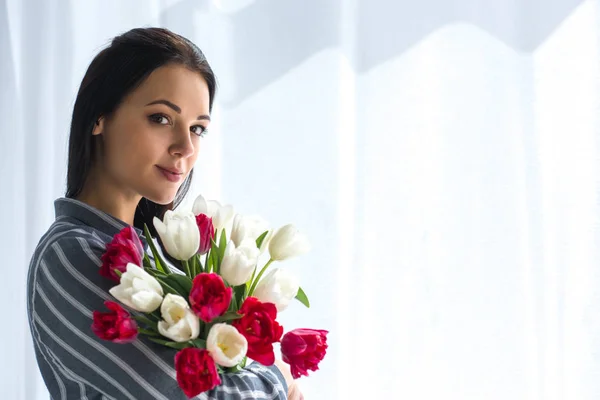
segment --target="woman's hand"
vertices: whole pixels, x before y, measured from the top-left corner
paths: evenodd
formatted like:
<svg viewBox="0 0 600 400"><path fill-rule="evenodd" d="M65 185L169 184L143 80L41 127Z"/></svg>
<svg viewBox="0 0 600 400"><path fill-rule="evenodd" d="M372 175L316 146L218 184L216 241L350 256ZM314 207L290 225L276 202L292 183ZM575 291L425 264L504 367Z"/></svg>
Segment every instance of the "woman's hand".
<svg viewBox="0 0 600 400"><path fill-rule="evenodd" d="M278 359L276 359L275 364L279 369L283 375L286 381L288 388L288 400L304 400L303 394L301 392L296 382L292 377L289 365Z"/></svg>
<svg viewBox="0 0 600 400"><path fill-rule="evenodd" d="M304 400L304 397L299 388L297 383L295 381L288 385L288 399L291 400Z"/></svg>

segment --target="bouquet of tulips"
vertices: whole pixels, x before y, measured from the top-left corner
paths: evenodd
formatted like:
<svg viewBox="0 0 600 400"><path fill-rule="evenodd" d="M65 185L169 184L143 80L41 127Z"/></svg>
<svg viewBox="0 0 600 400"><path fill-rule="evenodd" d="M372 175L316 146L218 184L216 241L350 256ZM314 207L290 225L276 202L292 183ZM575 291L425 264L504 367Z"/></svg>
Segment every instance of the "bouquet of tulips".
<svg viewBox="0 0 600 400"><path fill-rule="evenodd" d="M283 334L284 329L277 321L277 313L284 310L294 298L309 308L309 300L295 278L287 269L269 268L273 263L306 253L309 249L308 240L292 225L286 225L273 232L261 218L234 214L233 208L197 196L191 212L167 211L162 221L155 217L154 226L175 268L171 269L153 242L147 226L144 233L150 246L153 260L145 252L134 228L126 227L107 244L100 270L100 274L119 283L108 291L118 301L133 311L129 312L117 302L104 302L109 312L94 311L92 329L99 338L118 343L131 343L141 334L158 344L178 349L174 361L178 384L186 395L191 398L220 384L220 372L237 372L245 366L248 358L267 366L275 362L273 343L281 342L282 359L289 364L294 379L316 370L327 349L326 330L296 329ZM258 264L260 256L268 251L269 259L260 269Z"/></svg>

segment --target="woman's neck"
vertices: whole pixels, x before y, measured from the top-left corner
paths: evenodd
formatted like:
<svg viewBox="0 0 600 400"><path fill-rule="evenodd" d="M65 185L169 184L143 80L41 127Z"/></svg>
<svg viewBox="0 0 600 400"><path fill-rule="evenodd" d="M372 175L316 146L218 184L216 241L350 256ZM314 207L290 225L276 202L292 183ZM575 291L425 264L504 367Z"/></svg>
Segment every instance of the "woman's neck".
<svg viewBox="0 0 600 400"><path fill-rule="evenodd" d="M142 196L132 193L127 193L119 188L114 182L110 182L105 178L101 178L92 172L88 177L83 189L76 199L102 211L130 225L133 225L136 208Z"/></svg>

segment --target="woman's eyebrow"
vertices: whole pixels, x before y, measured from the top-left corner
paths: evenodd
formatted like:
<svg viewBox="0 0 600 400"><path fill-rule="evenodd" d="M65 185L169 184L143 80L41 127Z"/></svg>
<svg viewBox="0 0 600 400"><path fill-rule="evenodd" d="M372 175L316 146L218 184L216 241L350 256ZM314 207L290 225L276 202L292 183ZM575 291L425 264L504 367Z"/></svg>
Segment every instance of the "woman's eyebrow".
<svg viewBox="0 0 600 400"><path fill-rule="evenodd" d="M158 99L147 104L146 106L154 105L157 104L161 104L165 105L169 107L179 114L181 114L181 108L175 104L168 100L164 99ZM206 115L201 115L196 118L199 120L206 120L211 121L210 116Z"/></svg>

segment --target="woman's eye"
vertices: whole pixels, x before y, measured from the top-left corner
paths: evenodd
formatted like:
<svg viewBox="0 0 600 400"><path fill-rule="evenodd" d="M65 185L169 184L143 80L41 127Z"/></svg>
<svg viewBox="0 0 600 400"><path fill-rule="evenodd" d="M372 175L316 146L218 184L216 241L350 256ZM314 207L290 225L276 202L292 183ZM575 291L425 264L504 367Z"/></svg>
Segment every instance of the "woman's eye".
<svg viewBox="0 0 600 400"><path fill-rule="evenodd" d="M204 126L200 125L196 125L191 128L192 132L198 136L202 137L206 134L207 130Z"/></svg>
<svg viewBox="0 0 600 400"><path fill-rule="evenodd" d="M163 125L167 125L169 124L169 120L165 115L161 114L154 114L149 117L152 122L157 123Z"/></svg>

